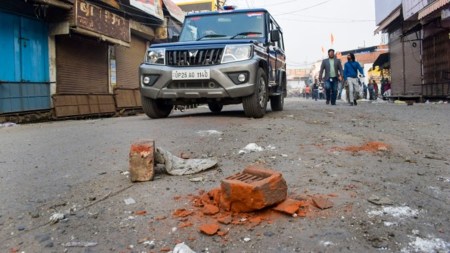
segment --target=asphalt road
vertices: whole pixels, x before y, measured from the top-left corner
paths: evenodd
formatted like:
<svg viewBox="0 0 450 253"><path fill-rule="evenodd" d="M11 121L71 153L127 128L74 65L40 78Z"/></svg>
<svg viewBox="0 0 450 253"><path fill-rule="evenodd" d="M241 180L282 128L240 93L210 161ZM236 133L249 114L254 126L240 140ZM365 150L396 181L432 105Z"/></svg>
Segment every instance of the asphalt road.
<svg viewBox="0 0 450 253"><path fill-rule="evenodd" d="M119 118L102 118L86 120L74 120L22 125L0 129L0 252L159 252L171 249L179 242L184 242L197 252L380 252L449 252L450 248L450 134L450 108L448 104L417 104L410 106L391 103L363 103L353 108L340 101L336 107L327 106L324 102L299 99L288 99L283 112L270 112L262 119L247 119L240 106L224 107L225 111L218 115L212 114L204 107L184 112L176 112L166 119L152 120L143 115ZM220 185L220 180L239 171L252 163L261 163L268 167L282 172L287 182L290 196L299 195L308 197L316 195L327 196L335 205L327 210L314 209L304 218L279 215L252 227L245 224L222 226L230 232L224 237L202 235L197 229L208 217L191 217L181 221L170 214L178 208L191 208L189 197L203 190L207 191ZM188 176L175 177L159 173L154 181L134 184L127 178L129 148L132 143L143 139L154 139L157 146L162 147L177 155L183 152L194 158L213 156L219 158L219 167L195 176L203 178L203 182L192 182ZM369 152L352 152L346 151L369 142L380 142L388 147ZM248 143L255 143L266 150L245 154L238 154ZM65 219L55 224L49 224L49 217L56 212L65 213ZM374 195L386 198L389 205L379 206L368 201ZM67 247L69 242L96 242L93 247ZM181 229L179 223L190 221L193 225ZM123 201L131 197L137 203L128 205ZM221 134L207 134L207 130L216 130ZM145 215L135 215L138 210L145 210Z"/></svg>

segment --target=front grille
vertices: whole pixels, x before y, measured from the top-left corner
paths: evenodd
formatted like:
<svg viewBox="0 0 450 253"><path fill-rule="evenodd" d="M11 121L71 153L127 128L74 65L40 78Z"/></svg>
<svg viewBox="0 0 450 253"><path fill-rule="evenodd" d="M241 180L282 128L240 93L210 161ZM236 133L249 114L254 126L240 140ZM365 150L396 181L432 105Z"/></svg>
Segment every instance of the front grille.
<svg viewBox="0 0 450 253"><path fill-rule="evenodd" d="M220 85L219 85L215 82L211 80L207 80L203 81L173 81L166 87L169 89L213 89L220 88Z"/></svg>
<svg viewBox="0 0 450 253"><path fill-rule="evenodd" d="M167 64L170 66L194 66L211 65L215 65L220 63L222 56L223 52L223 48L218 48L214 49L209 49L187 50L180 50L168 51L166 52L167 56Z"/></svg>

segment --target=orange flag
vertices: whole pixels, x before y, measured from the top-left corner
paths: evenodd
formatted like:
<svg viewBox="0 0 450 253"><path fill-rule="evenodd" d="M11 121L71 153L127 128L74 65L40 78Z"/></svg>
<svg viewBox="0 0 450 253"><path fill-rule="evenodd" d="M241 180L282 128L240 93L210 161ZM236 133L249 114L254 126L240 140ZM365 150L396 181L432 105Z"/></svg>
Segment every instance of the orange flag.
<svg viewBox="0 0 450 253"><path fill-rule="evenodd" d="M334 36L331 32L331 44L334 44Z"/></svg>
<svg viewBox="0 0 450 253"><path fill-rule="evenodd" d="M322 51L323 55L325 53L325 49L322 45L322 49L321 47Z"/></svg>

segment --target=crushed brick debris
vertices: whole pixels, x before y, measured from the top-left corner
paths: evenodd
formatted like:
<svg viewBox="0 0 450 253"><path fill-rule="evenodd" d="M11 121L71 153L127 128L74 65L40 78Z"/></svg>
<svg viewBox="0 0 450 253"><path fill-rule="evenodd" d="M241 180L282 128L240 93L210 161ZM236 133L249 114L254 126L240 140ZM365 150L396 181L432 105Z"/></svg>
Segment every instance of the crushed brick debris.
<svg viewBox="0 0 450 253"><path fill-rule="evenodd" d="M220 226L217 224L204 224L199 227L200 232L201 232L205 234L210 236L214 235L220 230Z"/></svg>
<svg viewBox="0 0 450 253"><path fill-rule="evenodd" d="M173 216L178 217L185 217L189 216L193 214L193 211L189 211L185 209L178 209L173 212Z"/></svg>
<svg viewBox="0 0 450 253"><path fill-rule="evenodd" d="M273 206L273 210L292 215L297 212L302 205L304 205L304 202L298 200L290 199L286 199L286 200L274 207Z"/></svg>
<svg viewBox="0 0 450 253"><path fill-rule="evenodd" d="M190 194L186 196L190 201L192 209L177 209L172 214L178 221L178 228L186 228L194 226L198 228L198 231L206 235L212 236L217 235L225 238L229 234L234 226L243 226L248 229L265 224L271 224L275 221L284 217L288 214L294 217L305 217L312 218L316 217L316 213L322 212L321 209L331 208L333 204L328 198L338 195L332 194L324 195L290 194L292 196L287 199L287 186L279 173L270 172L266 178L275 175L276 181L268 180L269 184L269 188L258 191L263 192L271 193L281 187L281 195L285 196L280 200L269 199L262 197L263 202L252 202L257 208L253 206L248 206L249 203L235 205L235 208L230 208L230 199L237 200L242 197L247 198L240 193L238 198L230 197L230 192L223 193L231 189L233 193L234 185L238 180L228 178L232 183L226 187L222 188L215 188L207 192L201 189L198 194ZM239 177L248 184L259 180L257 176L261 174L251 176L241 172L242 176L237 174L232 176ZM192 236L188 240L196 240ZM261 209L261 205L267 206ZM267 203L273 203L268 206Z"/></svg>
<svg viewBox="0 0 450 253"><path fill-rule="evenodd" d="M391 146L382 142L368 142L360 146L353 146L339 147L334 149L334 150L341 151L346 151L354 153L361 152L371 152L373 153L381 151L384 152L391 150Z"/></svg>
<svg viewBox="0 0 450 253"><path fill-rule="evenodd" d="M147 214L147 211L145 210L137 210L136 212L135 210L135 215L141 215L142 216Z"/></svg>
<svg viewBox="0 0 450 253"><path fill-rule="evenodd" d="M215 205L209 204L205 204L202 210L203 214L208 215L214 215L220 212L219 207L218 207Z"/></svg>
<svg viewBox="0 0 450 253"><path fill-rule="evenodd" d="M181 222L178 226L178 228L184 228L193 226L193 224L191 222L187 221L185 222Z"/></svg>
<svg viewBox="0 0 450 253"><path fill-rule="evenodd" d="M333 207L334 203L329 200L325 198L321 197L314 196L312 199L313 202L315 206L323 210L323 209L327 209Z"/></svg>

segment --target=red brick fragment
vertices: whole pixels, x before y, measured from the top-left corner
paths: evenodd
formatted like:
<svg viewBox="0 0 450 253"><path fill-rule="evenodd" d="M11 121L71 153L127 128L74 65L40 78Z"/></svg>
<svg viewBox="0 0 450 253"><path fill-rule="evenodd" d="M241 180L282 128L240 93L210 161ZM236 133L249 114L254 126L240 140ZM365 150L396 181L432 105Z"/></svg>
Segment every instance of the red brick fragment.
<svg viewBox="0 0 450 253"><path fill-rule="evenodd" d="M130 149L129 158L129 164L130 180L133 182L141 182L153 180L154 174L154 141L148 140L143 140L145 141L140 141L132 144Z"/></svg>
<svg viewBox="0 0 450 253"><path fill-rule="evenodd" d="M217 235L222 237L227 235L229 232L230 231L227 230L223 231L219 231L218 230Z"/></svg>
<svg viewBox="0 0 450 253"><path fill-rule="evenodd" d="M199 227L200 232L201 232L205 234L210 236L214 235L219 231L220 227L218 224L204 224Z"/></svg>
<svg viewBox="0 0 450 253"><path fill-rule="evenodd" d="M173 212L173 216L178 217L185 217L189 216L193 214L193 211L189 211L185 209L178 209Z"/></svg>
<svg viewBox="0 0 450 253"><path fill-rule="evenodd" d="M187 221L188 222L183 222L178 225L178 228L184 228L193 226L193 224L191 222Z"/></svg>
<svg viewBox="0 0 450 253"><path fill-rule="evenodd" d="M231 223L232 222L232 218L231 215L226 215L221 217L220 217L216 220L220 223L227 225Z"/></svg>
<svg viewBox="0 0 450 253"><path fill-rule="evenodd" d="M302 204L302 202L297 200L291 199L286 199L286 200L274 207L273 210L274 210L291 215L292 215L297 212Z"/></svg>
<svg viewBox="0 0 450 253"><path fill-rule="evenodd" d="M159 250L162 252L170 252L171 250L172 249L168 247L164 247Z"/></svg>
<svg viewBox="0 0 450 253"><path fill-rule="evenodd" d="M202 210L202 213L206 215L214 215L220 212L219 208L217 206L209 204L205 204Z"/></svg>
<svg viewBox="0 0 450 253"><path fill-rule="evenodd" d="M135 215L146 215L147 213L147 211L145 210L137 210L136 212L135 210Z"/></svg>
<svg viewBox="0 0 450 253"><path fill-rule="evenodd" d="M281 173L258 166L249 166L241 173L229 177L221 182L221 195L220 206L228 211L239 212L250 212L262 209L269 206L282 202L287 197L287 185L281 174Z"/></svg>
<svg viewBox="0 0 450 253"><path fill-rule="evenodd" d="M314 205L320 209L327 209L333 207L334 203L328 200L328 199L321 197L312 197L312 202L313 200Z"/></svg>

